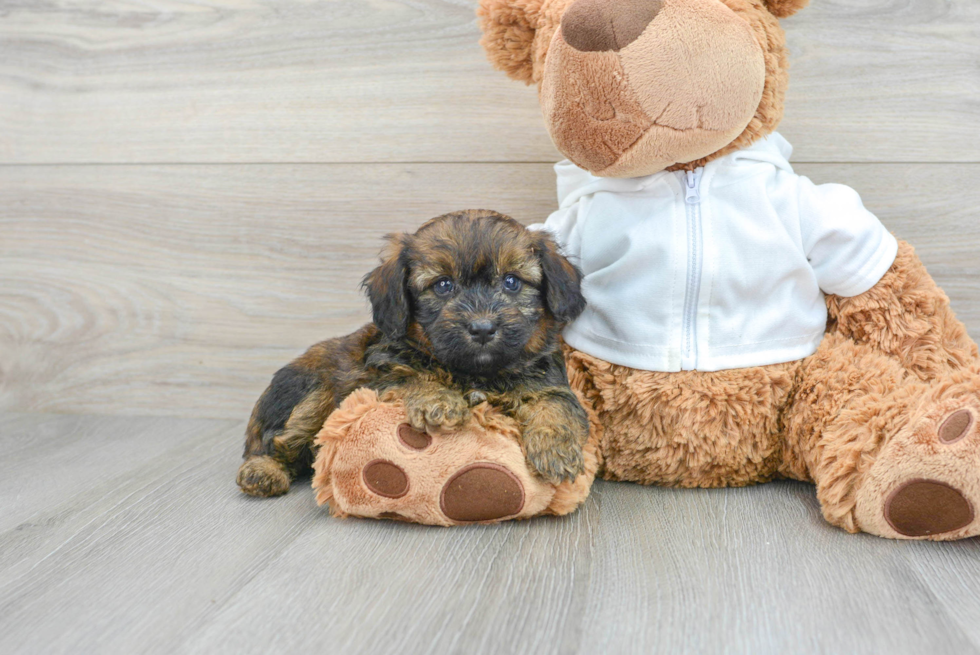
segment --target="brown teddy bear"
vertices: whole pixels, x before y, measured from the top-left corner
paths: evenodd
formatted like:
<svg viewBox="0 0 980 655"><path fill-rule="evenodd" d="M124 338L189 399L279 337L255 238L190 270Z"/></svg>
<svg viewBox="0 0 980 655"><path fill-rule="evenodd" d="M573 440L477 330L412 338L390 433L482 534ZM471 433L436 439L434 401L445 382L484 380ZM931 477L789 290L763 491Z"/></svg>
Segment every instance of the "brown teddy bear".
<svg viewBox="0 0 980 655"><path fill-rule="evenodd" d="M976 347L909 245L895 240L846 186L814 184L792 171L789 145L774 131L781 118L788 77L784 34L778 21L804 7L808 0L481 0L482 41L493 64L515 79L537 85L545 123L557 148L570 160L557 165L560 208L545 223L583 270L588 310L565 331L567 364L572 385L587 399L602 425L600 474L607 479L686 487L742 486L784 477L815 482L825 518L837 527L894 538L957 539L980 534L980 361Z"/></svg>

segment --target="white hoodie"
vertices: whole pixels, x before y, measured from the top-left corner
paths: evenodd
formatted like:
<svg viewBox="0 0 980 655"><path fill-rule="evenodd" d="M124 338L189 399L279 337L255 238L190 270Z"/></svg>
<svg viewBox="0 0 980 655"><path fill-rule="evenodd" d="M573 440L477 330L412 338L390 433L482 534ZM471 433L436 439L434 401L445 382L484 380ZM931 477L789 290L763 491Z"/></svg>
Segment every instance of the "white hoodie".
<svg viewBox="0 0 980 655"><path fill-rule="evenodd" d="M589 303L585 313L565 330L564 337L572 347L610 362L651 371L705 370L713 371L794 361L812 354L823 338L827 316L824 293L853 297L871 288L887 271L897 254L897 241L863 205L856 191L838 184L815 185L807 178L795 174L788 161L792 148L782 136L777 134L712 162L695 172L662 172L646 177L623 179L597 177L566 160L557 164L559 210L535 228L551 230L567 256L584 271L583 291Z"/></svg>

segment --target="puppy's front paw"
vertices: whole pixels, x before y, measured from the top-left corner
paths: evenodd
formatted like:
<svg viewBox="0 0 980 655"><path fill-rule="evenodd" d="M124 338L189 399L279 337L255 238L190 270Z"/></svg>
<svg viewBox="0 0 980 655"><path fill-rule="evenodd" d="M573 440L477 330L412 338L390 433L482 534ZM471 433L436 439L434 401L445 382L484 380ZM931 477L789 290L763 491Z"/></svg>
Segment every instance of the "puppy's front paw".
<svg viewBox="0 0 980 655"><path fill-rule="evenodd" d="M427 426L433 426L451 428L456 428L466 423L470 416L469 404L462 394L453 390L445 388L427 390L427 392L412 394L405 398L406 411L410 424L418 430L425 430Z"/></svg>
<svg viewBox="0 0 980 655"><path fill-rule="evenodd" d="M557 484L566 481L572 481L584 472L584 456L581 443L572 430L561 426L536 426L525 429L522 437L527 458L530 464L544 479L553 484Z"/></svg>

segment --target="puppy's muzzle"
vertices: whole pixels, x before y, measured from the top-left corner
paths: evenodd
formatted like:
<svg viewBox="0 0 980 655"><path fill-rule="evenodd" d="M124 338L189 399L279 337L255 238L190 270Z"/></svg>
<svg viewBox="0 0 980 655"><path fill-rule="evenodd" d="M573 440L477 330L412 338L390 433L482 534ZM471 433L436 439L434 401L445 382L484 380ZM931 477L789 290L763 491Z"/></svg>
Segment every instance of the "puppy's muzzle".
<svg viewBox="0 0 980 655"><path fill-rule="evenodd" d="M496 337L497 330L497 326L492 320L483 318L471 321L467 327L468 332L472 340L482 345L486 345Z"/></svg>

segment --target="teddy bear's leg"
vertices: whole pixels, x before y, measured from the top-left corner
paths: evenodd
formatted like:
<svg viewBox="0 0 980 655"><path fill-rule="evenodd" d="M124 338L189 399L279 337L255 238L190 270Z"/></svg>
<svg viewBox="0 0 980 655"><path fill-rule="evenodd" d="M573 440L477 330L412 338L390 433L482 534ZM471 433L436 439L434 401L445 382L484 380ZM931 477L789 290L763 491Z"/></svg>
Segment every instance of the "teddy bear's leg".
<svg viewBox="0 0 980 655"><path fill-rule="evenodd" d="M954 371L932 381L924 381L907 369L901 360L882 354L866 343L857 343L839 334L829 334L817 352L801 363L792 395L782 415L787 443L781 473L789 477L814 480L825 519L851 532L863 531L891 538L955 539L980 534L977 512L980 499L980 377L968 370Z"/></svg>
<svg viewBox="0 0 980 655"><path fill-rule="evenodd" d="M936 379L953 371L977 366L978 357L977 346L969 337L963 324L955 318L946 295L932 279L910 245L900 240L897 257L885 276L869 291L851 298L828 296L827 303L829 316L828 331L838 333L877 351L897 358L903 366L924 380Z"/></svg>
<svg viewBox="0 0 980 655"><path fill-rule="evenodd" d="M565 352L570 384L596 413L603 429L600 445L602 461L601 475L607 479L681 487L712 487L743 486L773 479L782 461L783 441L779 414L793 386L797 363L707 373L703 372L663 373L637 370L611 364L565 346Z"/></svg>

